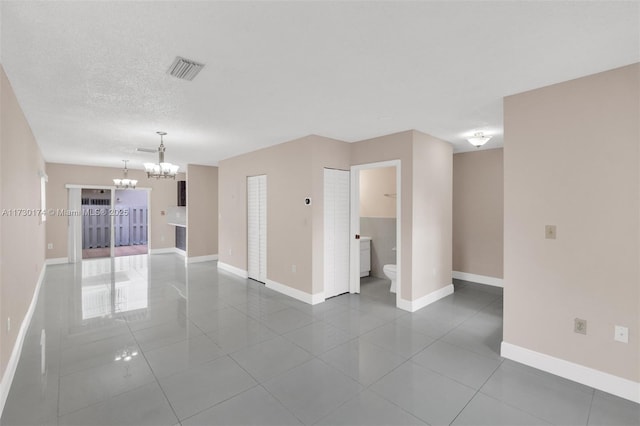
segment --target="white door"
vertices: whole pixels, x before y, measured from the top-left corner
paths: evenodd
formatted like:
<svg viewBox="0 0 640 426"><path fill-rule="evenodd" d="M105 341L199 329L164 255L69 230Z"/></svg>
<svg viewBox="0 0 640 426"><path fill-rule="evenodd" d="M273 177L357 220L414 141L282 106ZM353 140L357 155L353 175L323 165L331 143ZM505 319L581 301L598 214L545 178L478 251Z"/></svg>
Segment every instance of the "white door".
<svg viewBox="0 0 640 426"><path fill-rule="evenodd" d="M248 210L247 227L248 242L247 246L248 266L248 277L263 283L266 281L267 274L266 269L266 256L267 248L266 243L267 233L266 216L267 198L266 194L267 188L267 175L247 177L247 206Z"/></svg>
<svg viewBox="0 0 640 426"><path fill-rule="evenodd" d="M349 256L350 246L350 175L349 171L330 169L324 168L324 280L325 298L349 292L349 284L350 262Z"/></svg>

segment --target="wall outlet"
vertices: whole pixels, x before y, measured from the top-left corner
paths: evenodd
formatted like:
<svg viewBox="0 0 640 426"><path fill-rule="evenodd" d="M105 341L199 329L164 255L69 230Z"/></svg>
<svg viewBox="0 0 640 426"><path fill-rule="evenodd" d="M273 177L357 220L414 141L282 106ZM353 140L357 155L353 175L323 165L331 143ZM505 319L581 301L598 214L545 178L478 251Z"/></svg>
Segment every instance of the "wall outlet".
<svg viewBox="0 0 640 426"><path fill-rule="evenodd" d="M556 226L554 225L546 225L545 228L545 238L548 239L556 239Z"/></svg>
<svg viewBox="0 0 640 426"><path fill-rule="evenodd" d="M53 249L53 243L48 243L47 245L47 249L49 250Z"/></svg>
<svg viewBox="0 0 640 426"><path fill-rule="evenodd" d="M292 264L291 268L291 272L294 273L298 272L297 271L297 266L294 264Z"/></svg>
<svg viewBox="0 0 640 426"><path fill-rule="evenodd" d="M7 319L7 332L10 332L11 330L11 319L9 316Z"/></svg>
<svg viewBox="0 0 640 426"><path fill-rule="evenodd" d="M574 323L574 332L577 333L586 335L587 333L587 320L581 319L579 318L575 318Z"/></svg>
<svg viewBox="0 0 640 426"><path fill-rule="evenodd" d="M628 343L628 327L621 326L617 325L615 325L614 330L614 340L620 342L624 343Z"/></svg>

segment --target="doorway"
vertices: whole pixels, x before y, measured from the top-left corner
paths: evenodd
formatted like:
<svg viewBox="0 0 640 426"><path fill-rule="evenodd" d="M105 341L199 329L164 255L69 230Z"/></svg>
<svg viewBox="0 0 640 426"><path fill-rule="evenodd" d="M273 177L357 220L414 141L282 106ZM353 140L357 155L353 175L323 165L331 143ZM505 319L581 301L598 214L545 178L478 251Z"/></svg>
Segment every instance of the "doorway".
<svg viewBox="0 0 640 426"><path fill-rule="evenodd" d="M68 191L68 212L69 217L68 236L68 262L73 263L78 263L85 259L149 254L150 240L151 218L150 188L140 188L124 190L117 190L112 186L65 184ZM116 229L121 225L127 224L127 220L121 220L125 216L129 216L129 225L133 224L136 230L129 230L128 240L116 247ZM120 201L130 200L129 195L137 200L134 204L134 211L125 211L117 200L120 192L128 195L120 196Z"/></svg>
<svg viewBox="0 0 640 426"><path fill-rule="evenodd" d="M351 166L351 205L350 214L351 230L350 259L350 273L349 292L354 293L361 293L361 276L370 274L372 267L376 266L376 269L382 269L381 262L391 262L395 253L396 276L395 299L391 293L390 299L394 300L397 307L401 298L401 183L401 160L392 160L381 162ZM361 239L360 236L371 237L370 235L361 235L362 228L361 213L361 186L362 172L371 171L375 169L393 169L389 172L395 175L395 186L390 189L383 189L381 185L376 185L380 197L384 197L387 204L391 203L395 208L395 241L383 241L377 236L375 240L367 238ZM370 253L379 248L382 251L378 259L378 265L370 264L368 270L361 268L361 255L363 249L369 249ZM385 286L391 286L391 282L385 276L378 279L385 280ZM369 220L366 225L370 222L374 224L378 222ZM372 228L368 227L366 232L371 232ZM363 240L368 247L363 248ZM378 270L375 275L383 275ZM389 234L388 230L380 232ZM389 227L387 222L384 229ZM368 258L374 262L376 259Z"/></svg>
<svg viewBox="0 0 640 426"><path fill-rule="evenodd" d="M248 277L265 284L267 277L267 175L260 175L247 177L247 243Z"/></svg>

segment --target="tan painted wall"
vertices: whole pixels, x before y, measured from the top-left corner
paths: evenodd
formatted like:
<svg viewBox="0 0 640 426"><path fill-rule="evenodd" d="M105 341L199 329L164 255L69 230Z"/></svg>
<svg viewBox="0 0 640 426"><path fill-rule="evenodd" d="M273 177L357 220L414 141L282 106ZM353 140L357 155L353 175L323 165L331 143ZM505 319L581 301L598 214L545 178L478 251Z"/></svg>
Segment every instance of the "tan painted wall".
<svg viewBox="0 0 640 426"><path fill-rule="evenodd" d="M452 284L452 164L453 148L451 144L415 130L413 145L413 225L412 229L413 285L412 296L414 300Z"/></svg>
<svg viewBox="0 0 640 426"><path fill-rule="evenodd" d="M312 208L304 205L303 199L312 194L311 153L313 144L303 138L221 161L219 163L219 261L247 271L247 211L246 188L248 176L267 175L267 278L277 282L308 293L312 292ZM292 272L292 265L296 265L296 273Z"/></svg>
<svg viewBox="0 0 640 426"><path fill-rule="evenodd" d="M396 194L396 171L395 167L386 167L384 168L379 168L363 170L360 173L360 217L392 218L396 218L396 198L387 196L385 194Z"/></svg>
<svg viewBox="0 0 640 426"><path fill-rule="evenodd" d="M68 209L68 191L65 187L66 184L99 185L111 186L115 177L121 176L121 169L115 168L83 166L53 163L47 163L47 172L49 179L47 190L47 207L55 209ZM151 188L151 221L149 235L152 249L168 248L175 247L175 228L166 224L166 216L162 216L161 212L166 210L168 206L175 206L177 202L177 191L176 180L164 180L148 179L142 170L129 170L129 177L137 179L139 188ZM47 226L47 243L53 243L53 249L47 251L47 258L63 258L68 256L68 218L61 216L49 218ZM180 173L177 179L184 179L184 174Z"/></svg>
<svg viewBox="0 0 640 426"><path fill-rule="evenodd" d="M504 174L505 182L504 341L638 382L640 378L639 328L640 324L640 178L640 136L639 121L640 65L637 64L508 97L504 102L505 120ZM629 326L629 345L613 341L614 324ZM572 332L575 317L587 319L587 336ZM545 225L557 225L557 239L545 239Z"/></svg>
<svg viewBox="0 0 640 426"><path fill-rule="evenodd" d="M498 278L503 278L503 207L504 199L503 148L453 154L453 271L469 273Z"/></svg>
<svg viewBox="0 0 640 426"><path fill-rule="evenodd" d="M193 257L214 255L218 254L218 167L196 165L190 164L187 169L187 257Z"/></svg>
<svg viewBox="0 0 640 426"><path fill-rule="evenodd" d="M46 226L39 217L1 215L0 220L0 319L0 374L4 374L22 322L31 302L39 276L44 266L45 230ZM38 172L44 172L45 164L39 148L2 67L0 65L0 205L2 209L40 209L40 177ZM10 316L12 324L11 331L7 331L6 320Z"/></svg>

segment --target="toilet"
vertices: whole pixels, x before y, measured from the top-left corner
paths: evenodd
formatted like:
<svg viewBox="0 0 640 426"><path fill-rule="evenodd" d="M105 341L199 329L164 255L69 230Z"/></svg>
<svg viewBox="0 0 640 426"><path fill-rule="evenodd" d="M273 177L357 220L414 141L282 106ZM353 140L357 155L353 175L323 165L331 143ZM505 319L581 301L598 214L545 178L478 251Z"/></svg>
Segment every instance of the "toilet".
<svg viewBox="0 0 640 426"><path fill-rule="evenodd" d="M397 270L397 266L394 264L388 264L383 266L383 271L386 276L391 280L390 292L392 293L396 293L396 286Z"/></svg>

